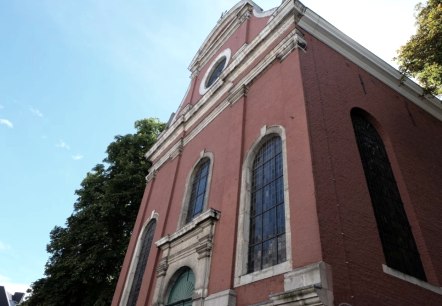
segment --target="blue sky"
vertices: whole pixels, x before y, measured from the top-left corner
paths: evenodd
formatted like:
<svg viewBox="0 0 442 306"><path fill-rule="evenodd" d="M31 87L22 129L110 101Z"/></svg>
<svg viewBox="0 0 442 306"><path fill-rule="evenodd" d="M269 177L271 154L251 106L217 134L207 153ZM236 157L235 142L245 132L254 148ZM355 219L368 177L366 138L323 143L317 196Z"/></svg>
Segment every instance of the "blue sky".
<svg viewBox="0 0 442 306"><path fill-rule="evenodd" d="M230 9L237 1L233 0L210 1L206 0L133 1L111 0L0 0L0 285L5 285L8 291L23 290L32 282L43 276L44 266L49 256L46 251L50 230L56 225L62 225L72 212L76 198L74 193L87 172L104 158L106 148L115 135L133 133L133 121L146 117L157 117L165 121L178 106L187 88L190 75L187 68L199 47L213 27L223 11ZM397 49L414 32L414 6L418 1L402 0L342 1L304 0L304 4L389 63ZM280 0L255 1L266 10L278 5Z"/></svg>

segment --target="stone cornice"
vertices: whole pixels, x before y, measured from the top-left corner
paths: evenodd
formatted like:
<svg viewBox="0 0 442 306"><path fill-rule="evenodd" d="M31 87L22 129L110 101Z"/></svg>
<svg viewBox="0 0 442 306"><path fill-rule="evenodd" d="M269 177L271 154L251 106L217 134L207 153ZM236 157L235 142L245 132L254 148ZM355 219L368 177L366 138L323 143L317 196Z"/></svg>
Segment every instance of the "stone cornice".
<svg viewBox="0 0 442 306"><path fill-rule="evenodd" d="M227 107L233 104L247 92L243 88L248 88L263 71L277 59L282 60L295 48L303 49L305 42L299 32L295 30L282 38L283 33L296 23L307 32L326 44L389 86L438 119L442 121L442 103L434 97L422 96L423 91L420 87L408 78L404 78L402 74L340 31L296 0L286 0L276 9L267 25L251 43L240 48L240 50L232 56L231 62L221 75L220 78L198 102L177 118L146 154L146 158L151 159L154 163L152 169L159 169L167 160L178 155L175 151L179 148L178 140L185 135L182 141L184 146L188 143L206 126ZM267 52L265 57L257 64L255 64L257 57ZM270 51L267 51L270 45L274 44L279 39L280 43ZM249 69L250 70L241 80L236 79ZM222 102L218 101L222 97L226 97Z"/></svg>
<svg viewBox="0 0 442 306"><path fill-rule="evenodd" d="M167 154L163 150L169 148L178 140L176 139L188 129L186 128L194 125L201 118L210 116L207 112L225 94L229 95L230 105L232 102L231 93L236 91L238 86L245 86L260 74L266 67L274 61L281 48L281 43L259 64L245 77L237 82L237 88L232 89L232 83L227 80L234 80L245 71L249 69L253 61L266 50L276 41L281 38L281 34L287 30L294 23L290 18L293 7L288 1L279 7L275 15L260 34L249 44L244 46L233 56L230 64L221 75L220 78L200 100L191 108L177 118L145 155L147 159L154 161L153 168L158 169L164 162L168 160L171 153L169 149ZM188 143L191 139L184 140L184 144ZM291 39L287 37L282 40ZM229 106L227 102L225 106Z"/></svg>
<svg viewBox="0 0 442 306"><path fill-rule="evenodd" d="M231 9L227 13L223 14L213 29L209 34L198 51L190 64L189 69L193 75L197 74L201 67L203 67L228 39L239 27L244 22L251 17L251 13L252 11L254 16L259 18L268 16L269 14L263 13L261 8L255 3L249 0L244 0L239 2Z"/></svg>
<svg viewBox="0 0 442 306"><path fill-rule="evenodd" d="M186 235L195 229L201 224L208 221L213 220L218 220L220 217L220 212L214 209L209 209L198 216L194 218L191 222L172 234L163 237L155 243L157 247L161 247L165 245L173 242Z"/></svg>

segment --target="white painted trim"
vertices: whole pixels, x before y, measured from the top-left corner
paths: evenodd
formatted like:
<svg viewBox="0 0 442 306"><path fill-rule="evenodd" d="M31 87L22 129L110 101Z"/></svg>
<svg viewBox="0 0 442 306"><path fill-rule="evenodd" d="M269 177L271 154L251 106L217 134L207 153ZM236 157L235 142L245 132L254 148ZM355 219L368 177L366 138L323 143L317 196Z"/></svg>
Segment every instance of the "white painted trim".
<svg viewBox="0 0 442 306"><path fill-rule="evenodd" d="M391 268L384 264L382 264L382 266L383 272L387 274L418 286L436 293L440 295L442 295L442 288L416 278L404 273Z"/></svg>
<svg viewBox="0 0 442 306"><path fill-rule="evenodd" d="M285 129L281 126L263 126L260 131L260 134L248 151L242 169L240 205L238 220L237 247L234 283L234 288L243 285L259 280L287 272L292 269L292 255L290 217L289 186L286 141ZM247 273L248 250L250 226L250 208L251 202L250 197L251 183L251 175L254 159L258 151L265 140L273 135L277 135L281 138L283 167L284 191L285 224L286 246L286 261L277 265L258 271L251 273Z"/></svg>
<svg viewBox="0 0 442 306"><path fill-rule="evenodd" d="M209 86L206 86L207 80L212 74L213 71L216 66L221 60L224 56L226 58L226 62L223 68L223 72L228 65L230 61L231 55L231 50L232 49L228 48L223 51L212 61L200 83L199 90L200 95L204 95L221 77L220 75L216 81L215 79L214 83Z"/></svg>
<svg viewBox="0 0 442 306"><path fill-rule="evenodd" d="M141 249L142 242L141 240L145 231L147 230L147 227L154 218L158 222L159 218L159 214L154 210L153 210L150 217L144 223L142 229L139 234L133 255L131 261L131 262L126 279L122 295L120 301L119 305L122 306L128 305L127 304L128 299L131 289L136 268L138 264L139 257ZM152 250L152 247L149 249Z"/></svg>

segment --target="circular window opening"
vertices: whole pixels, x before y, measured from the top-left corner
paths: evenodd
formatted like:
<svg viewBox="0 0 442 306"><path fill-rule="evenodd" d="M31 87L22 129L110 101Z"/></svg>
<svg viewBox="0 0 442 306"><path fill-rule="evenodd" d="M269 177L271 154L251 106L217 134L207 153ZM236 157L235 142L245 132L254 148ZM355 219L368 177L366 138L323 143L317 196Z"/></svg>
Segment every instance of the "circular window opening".
<svg viewBox="0 0 442 306"><path fill-rule="evenodd" d="M212 62L206 72L200 84L199 89L199 94L204 95L209 89L219 78L222 73L229 63L230 58L231 54L231 49L227 48L218 55Z"/></svg>
<svg viewBox="0 0 442 306"><path fill-rule="evenodd" d="M219 77L224 69L227 61L227 59L224 55L215 65L207 80L205 85L206 87L210 87Z"/></svg>

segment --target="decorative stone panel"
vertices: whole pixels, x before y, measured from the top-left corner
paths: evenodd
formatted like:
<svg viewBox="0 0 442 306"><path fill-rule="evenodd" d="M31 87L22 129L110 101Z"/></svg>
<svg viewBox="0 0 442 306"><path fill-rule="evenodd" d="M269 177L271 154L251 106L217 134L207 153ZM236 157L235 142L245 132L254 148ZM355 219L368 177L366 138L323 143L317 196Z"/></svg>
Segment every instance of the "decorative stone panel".
<svg viewBox="0 0 442 306"><path fill-rule="evenodd" d="M157 241L156 244L162 251L162 257L157 268L157 278L153 301L153 305L166 305L168 293L175 274L181 267L189 267L193 272L195 276L195 287L193 295L193 306L203 305L204 300L207 296L213 239L215 230L215 225L220 216L220 212L213 209L209 209L197 217L174 233L166 236Z"/></svg>

